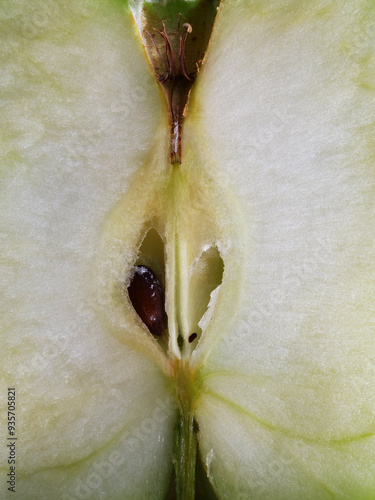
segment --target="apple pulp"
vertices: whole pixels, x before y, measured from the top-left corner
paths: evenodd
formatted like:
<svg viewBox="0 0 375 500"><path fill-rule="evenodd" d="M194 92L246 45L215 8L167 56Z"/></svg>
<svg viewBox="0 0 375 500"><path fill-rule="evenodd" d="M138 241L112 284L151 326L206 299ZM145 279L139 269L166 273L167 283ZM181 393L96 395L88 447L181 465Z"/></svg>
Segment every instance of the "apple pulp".
<svg viewBox="0 0 375 500"><path fill-rule="evenodd" d="M170 131L166 103L148 62L132 16L143 3L97 2L3 0L0 4L2 126L0 182L1 253L0 290L2 359L0 393L3 416L7 405L7 388L16 387L16 495L22 499L165 498L176 459L176 426L182 405L188 439L197 437L204 469L219 498L372 499L375 495L375 465L374 204L375 196L373 138L374 94L374 8L371 1L337 2L222 1L206 56L194 86L184 122L181 165L170 165ZM125 291L135 265L147 265L159 276L165 292L169 336L154 339L131 306ZM1 495L7 495L8 452L6 419L0 419ZM200 428L192 430L193 417Z"/></svg>

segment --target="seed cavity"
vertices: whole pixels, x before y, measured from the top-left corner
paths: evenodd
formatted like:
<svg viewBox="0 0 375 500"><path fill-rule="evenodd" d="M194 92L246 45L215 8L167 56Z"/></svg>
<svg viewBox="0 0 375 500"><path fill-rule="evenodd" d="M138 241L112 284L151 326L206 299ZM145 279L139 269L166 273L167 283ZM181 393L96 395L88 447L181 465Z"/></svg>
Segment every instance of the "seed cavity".
<svg viewBox="0 0 375 500"><path fill-rule="evenodd" d="M207 246L197 260L192 263L189 272L190 276L189 283L189 297L188 301L189 307L189 331L193 333L188 338L189 343L195 342L196 338L199 339L205 326L209 323L209 319L212 313L213 302L212 298L222 283L224 271L224 263L217 246Z"/></svg>
<svg viewBox="0 0 375 500"><path fill-rule="evenodd" d="M152 334L156 336L160 336L165 332L164 309L164 301L161 287L159 282L152 270L145 266L135 266L134 273L128 287L128 292L130 300L136 312Z"/></svg>
<svg viewBox="0 0 375 500"><path fill-rule="evenodd" d="M165 251L163 239L161 238L160 233L155 227L149 227L143 231L144 236L140 244L138 251L138 255L134 265L137 266L145 266L152 270L159 282L163 291L165 288L165 260L164 255Z"/></svg>

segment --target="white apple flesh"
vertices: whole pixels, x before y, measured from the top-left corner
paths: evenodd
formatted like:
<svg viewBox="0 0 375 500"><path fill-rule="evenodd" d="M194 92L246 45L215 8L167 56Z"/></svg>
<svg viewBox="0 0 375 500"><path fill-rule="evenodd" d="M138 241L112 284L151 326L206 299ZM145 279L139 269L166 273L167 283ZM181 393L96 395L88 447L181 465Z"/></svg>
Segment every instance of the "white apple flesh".
<svg viewBox="0 0 375 500"><path fill-rule="evenodd" d="M190 409L199 425L199 450L209 478L220 499L372 499L375 495L375 261L373 120L374 112L374 8L366 2L270 2L222 1L204 66L195 82L184 126L181 167L169 165L169 126L164 97L149 66L129 6L113 1L27 3L23 0L4 0L0 5L1 116L0 219L1 234L0 295L2 359L0 393L0 411L6 416L7 387L17 387L16 499L164 499L167 493L175 455L176 367L185 367ZM157 342L137 316L125 292L138 258L164 276L169 338ZM7 499L8 431L5 417L0 420L1 495ZM150 233L159 238L157 245L146 241ZM191 332L198 332L198 338L189 343Z"/></svg>
<svg viewBox="0 0 375 500"><path fill-rule="evenodd" d="M152 154L150 148L162 115L162 104L155 81L142 50L129 10L111 2L64 2L31 3L1 2L1 41L2 153L0 193L1 233L1 388L1 474L0 497L7 495L8 463L6 405L7 387L17 387L16 497L24 499L93 498L163 498L172 472L173 430L175 414L167 382L154 362L115 338L96 307L101 266L105 265L100 249L104 226L128 189L132 175ZM138 324L133 310L131 331L140 345L155 344ZM129 259L138 252L135 245L123 249ZM131 222L129 218L129 234L118 234L117 238L131 238ZM124 320L115 331L123 332ZM111 303L115 301L108 290L107 296Z"/></svg>
<svg viewBox="0 0 375 500"><path fill-rule="evenodd" d="M375 310L374 306L375 286L375 198L373 138L374 96L374 7L365 2L341 4L337 2L293 2L286 7L282 2L253 2L248 6L232 1L223 2L206 61L192 102L185 130L204 132L200 143L210 149L213 160L241 200L247 222L246 257L240 278L244 285L243 301L235 322L211 350L202 370L202 392L197 408L202 453L220 498L322 499L327 498L369 499L375 497Z"/></svg>

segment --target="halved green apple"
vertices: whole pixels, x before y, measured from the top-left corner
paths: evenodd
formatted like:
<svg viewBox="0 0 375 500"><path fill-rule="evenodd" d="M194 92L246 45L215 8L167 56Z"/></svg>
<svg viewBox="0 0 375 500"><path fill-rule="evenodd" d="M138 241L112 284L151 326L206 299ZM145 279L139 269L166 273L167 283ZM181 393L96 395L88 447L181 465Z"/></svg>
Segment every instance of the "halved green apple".
<svg viewBox="0 0 375 500"><path fill-rule="evenodd" d="M0 292L2 361L0 374L1 498L12 498L8 443L15 445L15 499L163 499L175 488L179 499L193 499L196 458L218 499L373 499L375 495L375 293L374 54L375 9L372 2L299 2L222 0L215 21L214 2L143 2L51 0L44 2L4 0L0 3L1 125L0 208L1 231ZM207 45L211 27L215 23L203 64L201 49L197 49L197 76L172 107L155 60L169 61L157 45L168 36L186 36L186 50L192 51L195 25L189 21L201 7L210 18L207 28L197 27L200 48ZM154 337L135 311L127 291L136 266L147 266L159 281L165 301L166 331ZM7 388L16 388L15 433L10 435L7 417ZM166 19L165 32L154 21ZM169 120L178 107L177 122Z"/></svg>

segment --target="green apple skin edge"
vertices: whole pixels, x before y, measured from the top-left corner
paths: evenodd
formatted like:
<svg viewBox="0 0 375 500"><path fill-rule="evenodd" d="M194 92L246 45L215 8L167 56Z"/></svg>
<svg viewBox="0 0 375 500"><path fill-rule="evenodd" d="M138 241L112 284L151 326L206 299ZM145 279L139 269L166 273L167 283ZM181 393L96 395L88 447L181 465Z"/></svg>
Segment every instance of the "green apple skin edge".
<svg viewBox="0 0 375 500"><path fill-rule="evenodd" d="M375 496L375 169L374 128L375 105L375 9L373 1L229 0L214 1L68 0L0 0L0 318L0 499L35 500L128 500L201 499L268 500L373 500ZM133 291L150 317L157 309L160 326L151 333L136 311L128 293L138 269L141 286Z"/></svg>

